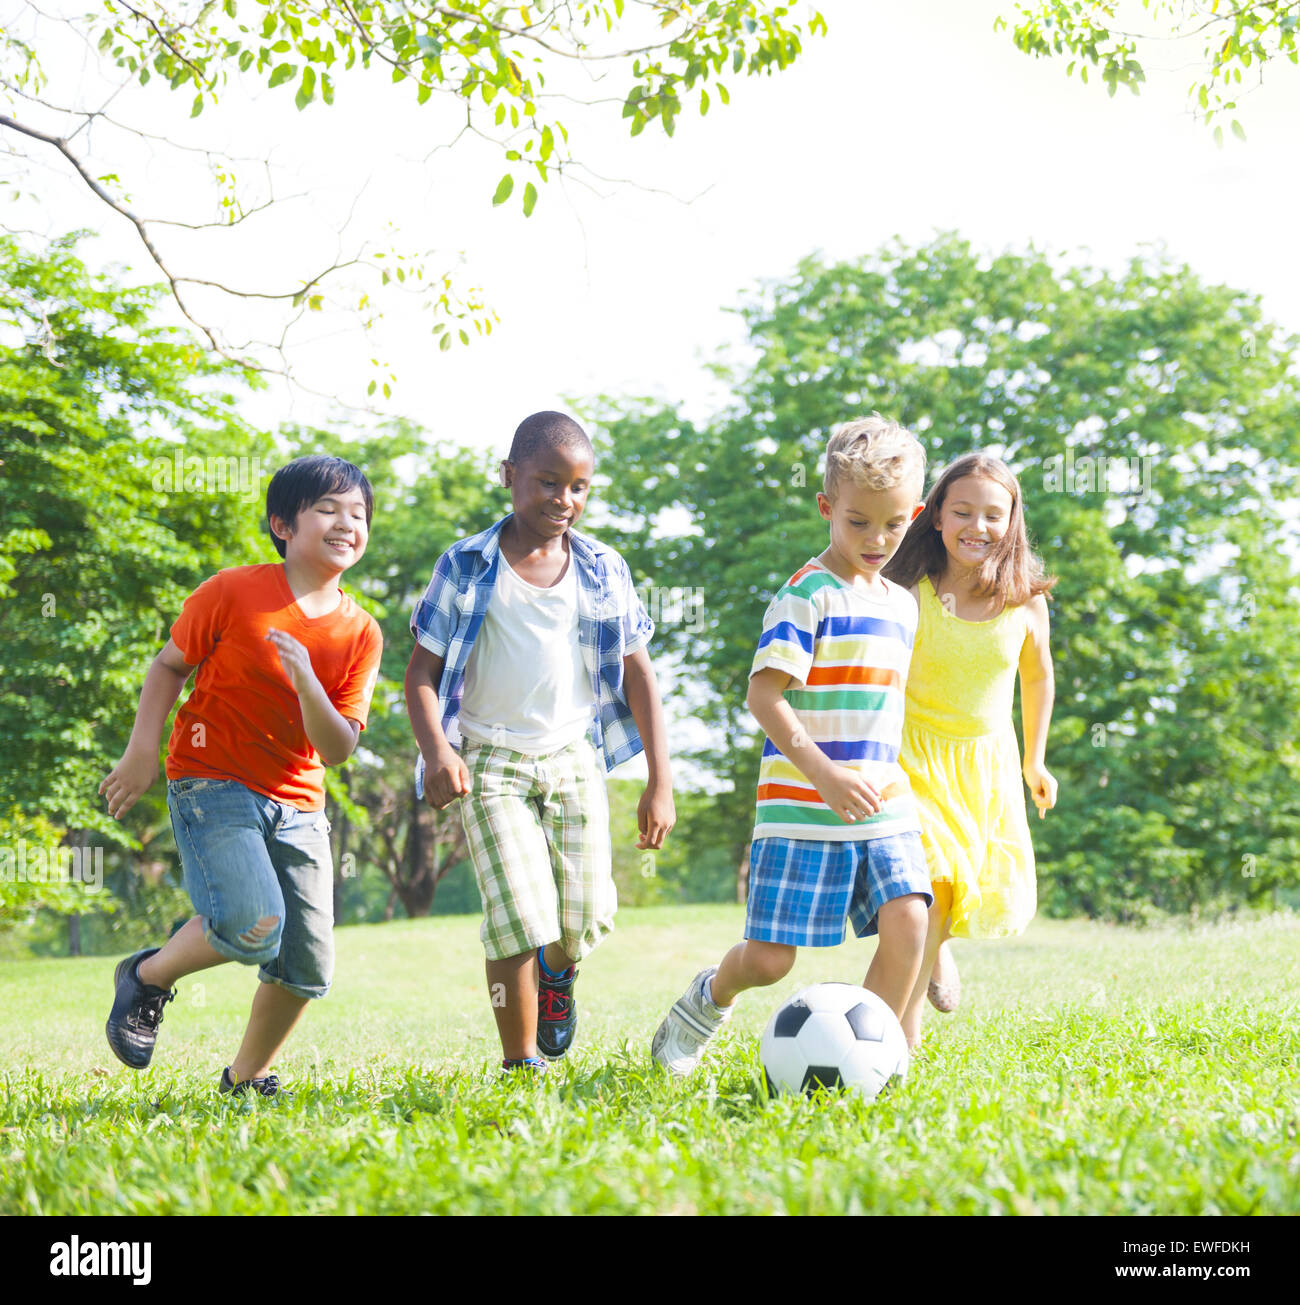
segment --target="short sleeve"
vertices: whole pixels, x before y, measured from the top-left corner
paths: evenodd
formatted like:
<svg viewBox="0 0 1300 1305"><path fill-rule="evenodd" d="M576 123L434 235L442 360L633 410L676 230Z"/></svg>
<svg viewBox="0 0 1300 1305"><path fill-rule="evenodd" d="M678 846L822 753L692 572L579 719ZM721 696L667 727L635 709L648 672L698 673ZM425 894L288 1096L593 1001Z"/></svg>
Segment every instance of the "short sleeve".
<svg viewBox="0 0 1300 1305"><path fill-rule="evenodd" d="M785 672L802 684L806 684L807 676L813 662L814 644L818 622L817 604L814 598L800 593L786 585L773 597L764 615L763 628L750 673L751 677L760 670L773 669Z"/></svg>
<svg viewBox="0 0 1300 1305"><path fill-rule="evenodd" d="M647 646L654 632L655 627L644 606L636 593L629 567L621 555L616 555L612 578L616 589L622 629L623 656L628 656Z"/></svg>
<svg viewBox="0 0 1300 1305"><path fill-rule="evenodd" d="M376 622L372 618L367 625L365 633L359 641L359 651L344 681L331 696L331 702L340 715L357 722L361 728L365 729L373 693L379 673L383 642L382 635Z"/></svg>
<svg viewBox="0 0 1300 1305"><path fill-rule="evenodd" d="M420 645L438 657L445 657L455 630L457 613L456 601L458 594L452 555L449 551L440 557L424 594L414 608L411 620L411 632Z"/></svg>
<svg viewBox="0 0 1300 1305"><path fill-rule="evenodd" d="M225 622L225 586L220 572L201 583L184 602L181 613L171 627L170 637L188 664L195 667L211 654L220 638Z"/></svg>

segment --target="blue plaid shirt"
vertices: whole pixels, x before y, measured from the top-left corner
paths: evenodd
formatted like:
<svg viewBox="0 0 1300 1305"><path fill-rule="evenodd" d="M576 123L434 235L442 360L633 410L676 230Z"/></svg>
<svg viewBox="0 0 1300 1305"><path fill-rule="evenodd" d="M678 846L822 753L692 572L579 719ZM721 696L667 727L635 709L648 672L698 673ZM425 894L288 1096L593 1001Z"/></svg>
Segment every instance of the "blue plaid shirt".
<svg viewBox="0 0 1300 1305"><path fill-rule="evenodd" d="M616 550L569 529L570 550L578 581L579 645L591 678L596 704L589 736L609 771L644 748L623 691L624 658L646 646L655 628L636 594L628 566ZM467 662L495 587L501 531L509 515L485 531L457 542L439 558L427 589L413 611L410 630L421 645L445 661L437 692L443 708L442 725L451 746L459 747L461 740L458 719ZM424 765L421 757L416 772L417 791L421 791Z"/></svg>

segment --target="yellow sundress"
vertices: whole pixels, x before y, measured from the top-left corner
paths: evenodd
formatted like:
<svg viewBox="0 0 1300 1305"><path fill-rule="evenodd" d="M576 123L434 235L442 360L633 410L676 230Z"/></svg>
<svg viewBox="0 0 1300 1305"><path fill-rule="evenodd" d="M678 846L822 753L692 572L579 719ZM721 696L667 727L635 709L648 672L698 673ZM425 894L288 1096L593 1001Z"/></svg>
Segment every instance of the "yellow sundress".
<svg viewBox="0 0 1300 1305"><path fill-rule="evenodd" d="M1024 930L1036 911L1035 863L1029 830L1017 739L1012 721L1015 676L1027 628L1024 607L1010 605L991 621L973 622L960 619L943 606L927 576L918 585L919 621L906 688L906 709L899 760L915 795L931 879L953 884L952 933L958 937L983 938L1014 936Z"/></svg>

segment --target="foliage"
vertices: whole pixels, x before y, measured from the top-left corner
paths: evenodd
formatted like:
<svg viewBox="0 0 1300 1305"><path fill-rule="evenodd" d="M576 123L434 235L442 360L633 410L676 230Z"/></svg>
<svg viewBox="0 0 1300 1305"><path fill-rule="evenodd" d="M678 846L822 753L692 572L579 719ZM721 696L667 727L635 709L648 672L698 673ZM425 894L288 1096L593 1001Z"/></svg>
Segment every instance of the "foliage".
<svg viewBox="0 0 1300 1305"><path fill-rule="evenodd" d="M634 136L656 121L670 137L680 116L730 102L729 80L784 70L801 54L804 35L825 34L824 18L804 0L715 0L688 6L657 0L587 0L555 7L511 6L480 0L448 5L385 0L308 2L304 0L106 0L94 15L62 20L79 46L89 33L91 76L81 53L49 52L50 17L32 3L0 35L0 124L12 146L38 149L74 172L97 196L133 225L184 313L216 349L264 366L285 355L287 334L311 313L340 308L372 327L388 294L415 292L434 310L433 331L442 350L491 329L495 314L451 272L430 267L427 256L365 239L328 267L304 267L297 249L286 249L282 270L290 285L245 287L218 280L211 265L194 272L175 266L159 227L178 222L192 231L190 249L212 264L220 254L201 234L252 222L278 201L259 141L254 168L175 128L160 136L155 119L137 127L131 117L158 116L158 88L186 97L192 120L262 87L293 98L294 105L346 114L349 95L358 99L365 73L385 79L421 107L434 98L452 111L433 122L446 147L476 136L498 152L507 166L490 198L496 206L513 199L528 217L548 180L585 166L570 146L569 107L614 105ZM129 207L131 142L122 132L147 140L153 152L170 147L200 152L209 169L184 188L190 202L201 193L212 209L206 222L172 207L165 217L142 217ZM258 300L285 328L238 348L227 343L206 311L190 306L190 293ZM99 145L127 180L84 157L78 135L93 123ZM354 268L353 281L338 282L346 268ZM337 166L351 173L352 161L341 156Z"/></svg>
<svg viewBox="0 0 1300 1305"><path fill-rule="evenodd" d="M1037 252L982 258L953 235L914 250L898 244L851 264L805 260L790 279L767 285L743 307L753 362L726 375L735 401L710 421L690 422L668 403L606 399L596 406L616 473L606 496L621 528L605 531L653 587L693 586L702 602L703 622L662 624L656 643L679 658L708 695L697 713L718 739L698 759L732 787L715 801L718 835L740 864L751 823L759 737L743 706L749 667L769 595L827 539L814 500L825 441L833 424L878 409L919 433L935 466L978 446L1003 455L1020 476L1032 535L1059 582L1052 610L1057 696L1047 761L1062 783L1058 808L1033 826L1048 909L1118 916L1271 900L1300 877L1300 814L1295 751L1278 725L1300 714L1300 674L1290 650L1297 638L1293 522L1280 508L1294 498L1300 469L1300 384L1292 362L1296 345L1263 319L1253 296L1205 283L1158 251L1143 254L1117 275L1086 266L1055 267Z"/></svg>
<svg viewBox="0 0 1300 1305"><path fill-rule="evenodd" d="M1089 68L1097 69L1111 97L1121 85L1136 95L1146 79L1138 46L1152 40L1203 40L1200 62L1188 95L1206 125L1235 111L1243 80L1255 76L1261 84L1266 63L1300 62L1296 39L1300 5L1275 3L1189 4L1167 0L1141 0L1157 33L1134 33L1117 29L1119 0L1035 0L1028 4L1018 3L1013 38L1018 49L1036 57L1069 56L1067 76L1078 67L1081 80L1087 82ZM1246 132L1237 118L1230 118L1231 131L1244 141ZM1215 142L1223 142L1223 123L1214 123ZM996 25L1005 30L1006 20L1001 17Z"/></svg>
<svg viewBox="0 0 1300 1305"><path fill-rule="evenodd" d="M271 444L235 415L239 396L250 384L241 372L211 360L191 344L148 322L158 291L128 289L86 272L74 253L74 238L54 243L45 258L31 258L10 238L0 240L0 325L17 345L0 355L0 455L6 491L0 506L0 635L5 656L0 675L0 808L39 812L52 824L123 841L122 828L108 818L95 791L128 737L144 669L166 640L170 622L188 591L219 567L248 560L257 546L257 502L203 477L228 457L251 478ZM178 464L194 492L173 483Z"/></svg>
<svg viewBox="0 0 1300 1305"><path fill-rule="evenodd" d="M86 1011L106 1012L113 961L46 961L0 965L0 1211L17 1214L813 1213L932 1214L1298 1214L1295 1170L1300 927L1292 916L1218 928L1129 930L1084 923L1035 922L1026 938L961 950L966 999L960 1013L927 1024L927 1044L903 1083L869 1106L847 1096L766 1101L756 1040L772 1009L803 985L826 979L860 983L871 947L805 950L786 981L742 998L730 1026L692 1080L674 1083L649 1063L652 1031L692 975L738 939L744 912L735 906L623 910L615 933L582 964L578 1044L545 1082L503 1084L476 929L466 920L422 920L338 929L337 983L327 1000L313 1004L275 1068L296 1095L274 1107L218 1097L215 1077L235 1048L255 976L233 965L190 976L167 1009L152 1069L139 1075L114 1063Z"/></svg>

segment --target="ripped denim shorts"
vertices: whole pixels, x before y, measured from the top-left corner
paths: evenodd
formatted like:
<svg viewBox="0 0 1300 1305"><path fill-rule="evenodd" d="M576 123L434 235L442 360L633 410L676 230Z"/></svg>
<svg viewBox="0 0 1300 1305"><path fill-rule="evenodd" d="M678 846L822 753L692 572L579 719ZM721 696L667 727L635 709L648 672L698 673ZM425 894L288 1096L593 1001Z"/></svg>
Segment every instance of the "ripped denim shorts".
<svg viewBox="0 0 1300 1305"><path fill-rule="evenodd" d="M183 883L203 924L206 939L213 949L231 960L260 966L259 978L307 999L325 996L333 974L333 874L328 821L323 811L300 811L254 791L235 781L204 778L183 778L167 782L168 807L183 869Z"/></svg>

